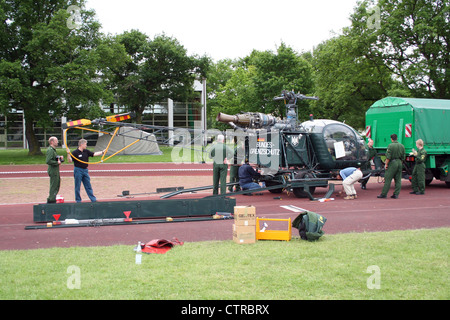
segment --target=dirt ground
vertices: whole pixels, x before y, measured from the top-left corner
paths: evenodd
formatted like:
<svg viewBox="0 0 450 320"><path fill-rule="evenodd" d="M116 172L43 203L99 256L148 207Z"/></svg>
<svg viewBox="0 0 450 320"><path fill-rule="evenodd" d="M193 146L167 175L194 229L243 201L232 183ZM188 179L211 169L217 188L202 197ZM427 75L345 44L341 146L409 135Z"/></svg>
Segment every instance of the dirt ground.
<svg viewBox="0 0 450 320"><path fill-rule="evenodd" d="M209 176L186 176L182 177L178 176L134 176L130 177L104 176L92 176L91 182L95 195L98 201L104 201L112 199L119 199L118 195L122 195L122 191L128 191L132 194L143 193L155 193L157 188L178 187L182 186L187 189L199 186L212 185L212 178ZM48 195L49 187L49 177L28 177L26 178L6 178L0 179L0 204L6 204L45 203ZM59 194L64 197L64 202L75 202L74 185L74 178L62 176L61 179L61 185ZM82 185L81 188L81 196L83 201L90 201ZM143 197L146 195L136 195L136 197Z"/></svg>

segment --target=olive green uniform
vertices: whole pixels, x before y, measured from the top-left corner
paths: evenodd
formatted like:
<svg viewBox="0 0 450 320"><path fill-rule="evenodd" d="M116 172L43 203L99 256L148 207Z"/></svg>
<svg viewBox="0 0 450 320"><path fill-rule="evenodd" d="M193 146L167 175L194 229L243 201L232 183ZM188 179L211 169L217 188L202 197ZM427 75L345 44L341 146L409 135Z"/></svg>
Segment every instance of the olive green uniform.
<svg viewBox="0 0 450 320"><path fill-rule="evenodd" d="M377 150L375 148L371 147L369 147L368 157L369 167L371 169L370 165L370 161L373 157L373 161L375 165L375 169L378 170L379 170L382 168L382 164L381 159L377 154Z"/></svg>
<svg viewBox="0 0 450 320"><path fill-rule="evenodd" d="M219 184L220 181L220 193L225 195L226 191L226 181L228 169L228 165L223 163L225 158L229 159L233 156L233 152L223 143L220 142L212 146L209 153L211 159L213 159L213 194L216 195L218 194Z"/></svg>
<svg viewBox="0 0 450 320"><path fill-rule="evenodd" d="M386 196L389 190L391 182L393 178L395 182L395 186L394 195L397 196L399 195L401 189L402 167L402 162L405 158L405 150L404 146L397 141L393 141L388 147L386 154L386 158L390 160L387 169L385 173L385 183L381 193L382 196Z"/></svg>
<svg viewBox="0 0 450 320"><path fill-rule="evenodd" d="M239 176L238 172L243 160L242 154L243 156L244 151L242 147L235 146L234 153L233 162L230 167L230 183L234 183L239 182ZM238 183L235 187L236 192L241 190L239 189L241 189L239 184ZM233 190L233 186L229 186L229 191L232 192Z"/></svg>
<svg viewBox="0 0 450 320"><path fill-rule="evenodd" d="M381 168L381 160L379 156L376 154L378 154L377 150L373 147L368 147L368 157L367 155L368 160L361 165L361 170L372 170L372 166L370 163L373 157L373 161L375 165L375 170L380 170ZM367 188L366 186L368 181L370 177L369 177L365 179L361 179L361 189L366 190Z"/></svg>
<svg viewBox="0 0 450 320"><path fill-rule="evenodd" d="M371 159L375 157L377 154L377 150L372 147L368 147L368 160L361 165L361 169L363 170L367 170L371 169Z"/></svg>
<svg viewBox="0 0 450 320"><path fill-rule="evenodd" d="M371 147L369 147L368 150L368 158L369 160L367 161L371 162L369 161L377 155L377 152L375 148Z"/></svg>
<svg viewBox="0 0 450 320"><path fill-rule="evenodd" d="M422 148L417 151L417 155L415 157L415 164L412 175L412 188L414 192L424 193L425 189L425 163L427 155L426 149Z"/></svg>
<svg viewBox="0 0 450 320"><path fill-rule="evenodd" d="M46 157L46 164L49 166L47 171L50 178L50 182L49 195L47 199L47 203L52 203L56 202L56 197L59 191L60 187L60 177L59 164L57 158L57 153L55 149L50 145L47 150Z"/></svg>
<svg viewBox="0 0 450 320"><path fill-rule="evenodd" d="M239 182L239 178L238 171L240 167L240 165L236 164L234 164L230 166L230 183L234 183ZM235 189L236 191L240 191L240 186L236 184ZM233 190L233 186L229 186L229 191L232 192Z"/></svg>

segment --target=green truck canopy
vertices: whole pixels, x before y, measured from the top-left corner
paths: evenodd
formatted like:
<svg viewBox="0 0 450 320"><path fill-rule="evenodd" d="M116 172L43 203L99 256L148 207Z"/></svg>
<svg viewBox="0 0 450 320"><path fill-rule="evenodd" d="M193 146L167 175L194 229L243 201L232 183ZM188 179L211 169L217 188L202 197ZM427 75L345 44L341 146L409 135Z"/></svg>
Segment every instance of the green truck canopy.
<svg viewBox="0 0 450 320"><path fill-rule="evenodd" d="M412 148L416 148L415 143L416 139L422 139L429 154L437 153L435 154L450 153L450 100L436 99L403 98L393 97L387 97L376 102L370 107L366 113L366 135L374 140L374 147L377 149L386 149L390 141L390 135L394 133L398 134L398 142L403 143L408 153Z"/></svg>

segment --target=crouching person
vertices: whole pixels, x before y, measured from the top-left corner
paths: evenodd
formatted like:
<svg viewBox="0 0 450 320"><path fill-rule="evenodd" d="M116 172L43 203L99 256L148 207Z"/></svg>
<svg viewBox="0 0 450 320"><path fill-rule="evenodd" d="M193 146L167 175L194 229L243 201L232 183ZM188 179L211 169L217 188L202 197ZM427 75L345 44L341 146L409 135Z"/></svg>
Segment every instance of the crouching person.
<svg viewBox="0 0 450 320"><path fill-rule="evenodd" d="M252 181L254 180L252 179L257 179L261 177L261 174L252 168L248 162L245 162L239 169L239 183L242 190L247 190L258 189L262 187L257 183Z"/></svg>
<svg viewBox="0 0 450 320"><path fill-rule="evenodd" d="M358 182L363 176L362 172L360 168L360 167L349 167L340 171L338 177L341 176L340 177L343 181L343 187L346 194L345 200L352 200L357 198L356 190L354 186L356 182Z"/></svg>

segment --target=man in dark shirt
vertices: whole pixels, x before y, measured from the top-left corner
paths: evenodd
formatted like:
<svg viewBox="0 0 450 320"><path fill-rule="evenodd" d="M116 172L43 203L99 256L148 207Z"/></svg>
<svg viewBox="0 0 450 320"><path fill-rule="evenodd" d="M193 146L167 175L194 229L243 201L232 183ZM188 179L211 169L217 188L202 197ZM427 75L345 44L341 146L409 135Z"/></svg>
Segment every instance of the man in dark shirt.
<svg viewBox="0 0 450 320"><path fill-rule="evenodd" d="M254 170L249 164L250 163L244 163L239 169L239 183L241 187L243 190L252 189L257 189L262 187L257 183L253 182L253 178L258 178L262 175L261 174Z"/></svg>
<svg viewBox="0 0 450 320"><path fill-rule="evenodd" d="M89 157L97 156L105 154L105 150L96 152L95 153L87 149L87 141L84 139L80 139L78 143L78 148L72 152L72 156L68 151L68 156L69 162L72 162L72 157L75 158L74 163L74 169L75 191L75 199L77 203L82 202L80 192L81 183L83 183L86 192L91 201L92 202L96 202L96 197L94 196L92 187L90 182L90 178L88 170L88 165Z"/></svg>

